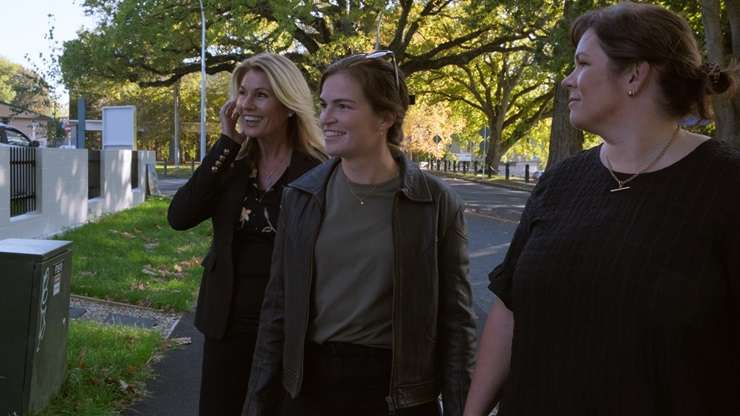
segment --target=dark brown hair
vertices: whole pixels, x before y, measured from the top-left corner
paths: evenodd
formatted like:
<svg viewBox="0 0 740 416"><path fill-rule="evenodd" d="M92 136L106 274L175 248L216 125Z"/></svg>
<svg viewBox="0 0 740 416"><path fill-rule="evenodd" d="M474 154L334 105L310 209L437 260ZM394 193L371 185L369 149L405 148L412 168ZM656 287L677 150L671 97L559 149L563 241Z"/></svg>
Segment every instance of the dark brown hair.
<svg viewBox="0 0 740 416"><path fill-rule="evenodd" d="M383 58L366 58L365 54L349 55L332 63L322 74L319 86L320 91L329 76L339 73L346 73L359 83L362 91L376 114L389 113L395 115L395 121L388 131L387 142L393 148L398 148L403 138L402 127L405 115L409 105L409 98L404 75L398 68L398 88L396 84L396 75L394 65Z"/></svg>
<svg viewBox="0 0 740 416"><path fill-rule="evenodd" d="M686 20L675 13L659 6L626 1L615 5L590 11L577 18L571 26L571 40L575 46L587 30L592 29L598 37L601 46L610 60L610 67L614 73L621 73L630 66L642 62L647 62L658 70L658 81L662 94L661 107L670 116L681 117L694 113L705 119L711 118L708 100L708 95L724 93L733 89L735 82L729 71L720 69L717 65L702 65L702 56L693 33Z"/></svg>

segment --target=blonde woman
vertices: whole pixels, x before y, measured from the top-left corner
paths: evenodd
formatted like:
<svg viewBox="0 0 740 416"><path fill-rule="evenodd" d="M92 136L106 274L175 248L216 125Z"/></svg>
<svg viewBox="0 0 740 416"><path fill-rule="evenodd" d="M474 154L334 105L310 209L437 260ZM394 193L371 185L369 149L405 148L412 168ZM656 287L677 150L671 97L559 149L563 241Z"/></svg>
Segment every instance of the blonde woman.
<svg viewBox="0 0 740 416"><path fill-rule="evenodd" d="M199 411L200 416L221 416L240 415L246 393L264 291L270 274L270 265L283 187L325 159L322 135L317 124L312 98L308 85L297 67L285 57L263 53L245 60L232 72L231 97L223 106L220 112L222 134L188 182L174 196L168 214L169 225L178 230L189 229L210 218L213 226L213 239L210 249L203 262L204 271L195 318L195 326L205 335Z"/></svg>

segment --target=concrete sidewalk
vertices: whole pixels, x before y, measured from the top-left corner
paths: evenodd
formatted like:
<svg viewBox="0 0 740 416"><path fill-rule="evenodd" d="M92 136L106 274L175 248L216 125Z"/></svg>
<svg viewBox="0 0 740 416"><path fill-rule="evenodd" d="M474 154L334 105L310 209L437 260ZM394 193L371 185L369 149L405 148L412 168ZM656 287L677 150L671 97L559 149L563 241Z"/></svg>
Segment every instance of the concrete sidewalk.
<svg viewBox="0 0 740 416"><path fill-rule="evenodd" d="M197 416L199 396L203 335L193 326L194 313L187 313L182 318L171 334L171 339L190 339L190 344L180 345L170 350L166 351L164 357L152 366L156 377L147 384L148 396L142 400L135 403L122 414L126 416Z"/></svg>

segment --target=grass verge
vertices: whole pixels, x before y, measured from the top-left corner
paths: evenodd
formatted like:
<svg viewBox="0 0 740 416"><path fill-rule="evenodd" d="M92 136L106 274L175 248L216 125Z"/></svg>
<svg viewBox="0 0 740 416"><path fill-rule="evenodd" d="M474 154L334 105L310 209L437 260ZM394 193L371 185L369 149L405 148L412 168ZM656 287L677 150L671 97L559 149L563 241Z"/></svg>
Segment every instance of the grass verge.
<svg viewBox="0 0 740 416"><path fill-rule="evenodd" d="M69 329L66 378L61 390L52 400L48 407L34 416L111 416L116 415L129 404L144 394L145 383L152 375L149 364L156 353L164 347L161 336L156 331L137 329L119 326L109 326L87 321L71 321Z"/></svg>
<svg viewBox="0 0 740 416"><path fill-rule="evenodd" d="M165 170L165 165L162 163L156 163L156 169L157 173L160 178L189 178L192 174L193 170L199 166L199 163L196 163L193 168L190 163L182 163L178 168L171 164L168 164Z"/></svg>
<svg viewBox="0 0 740 416"><path fill-rule="evenodd" d="M137 207L106 216L97 221L62 234L56 239L73 241L72 293L93 297L152 307L163 310L180 312L189 310L195 298L202 271L199 262L206 252L211 239L211 226L207 222L185 232L172 230L166 222L166 213L170 199L153 197Z"/></svg>

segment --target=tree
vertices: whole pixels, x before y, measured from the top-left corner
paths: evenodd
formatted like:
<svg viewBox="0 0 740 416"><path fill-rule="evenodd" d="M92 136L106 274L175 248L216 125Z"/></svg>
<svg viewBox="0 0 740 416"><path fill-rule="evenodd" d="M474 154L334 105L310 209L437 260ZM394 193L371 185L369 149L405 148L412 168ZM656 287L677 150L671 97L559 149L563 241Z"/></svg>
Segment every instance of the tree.
<svg viewBox="0 0 740 416"><path fill-rule="evenodd" d="M417 101L415 105L411 106L404 121L404 128L405 136L401 146L411 158L432 158L439 159L443 157L447 145L451 142L453 134L460 131L464 128L464 122L461 117L455 115L449 105L443 101L434 104L424 101ZM439 142L435 142L435 136L439 138Z"/></svg>
<svg viewBox="0 0 740 416"><path fill-rule="evenodd" d="M372 50L375 41L394 51L402 70L408 75L456 64L463 65L480 55L501 50L507 44L535 33L541 22L509 22L498 17L506 1L476 0L402 0L391 2L384 0L339 0L324 2L306 2L302 0L248 0L241 2L226 0L210 0L206 2L209 47L206 67L209 74L232 70L236 64L251 54L265 50L284 53L304 68L310 79L316 81L319 70L333 59L353 51ZM101 24L93 30L81 32L79 38L65 43L60 63L66 84L73 89L82 89L99 79L132 81L143 87L168 86L184 76L200 70L200 16L197 2L146 0L87 0L83 3L88 12L98 16Z"/></svg>
<svg viewBox="0 0 740 416"><path fill-rule="evenodd" d="M707 54L709 61L724 67L731 62L740 60L740 5L736 0L725 1L725 7L726 18L729 24L729 33L724 33L722 22L722 10L720 0L702 0L701 5ZM714 96L712 100L716 119L716 137L740 147L740 95L729 97L725 95Z"/></svg>
<svg viewBox="0 0 740 416"><path fill-rule="evenodd" d="M432 71L427 83L435 88L424 91L440 100L458 101L483 114L490 131L488 151L486 155L486 165L496 171L502 155L519 140L549 111L553 94L547 74L543 74L532 67L532 53L525 51L486 54L467 65L457 66L438 71Z"/></svg>
<svg viewBox="0 0 740 416"><path fill-rule="evenodd" d="M174 104L174 96L172 87L155 87L143 88L134 83L103 81L85 94L89 109L87 116L91 119L100 119L103 106L124 105L134 105L137 109L137 125L140 131L138 138L138 147L154 150L158 158L171 160L171 143L174 133L175 123L173 110ZM198 154L199 126L199 113L200 109L199 98L199 74L191 74L180 79L180 116L181 122L180 161L191 160ZM209 144L217 139L219 131L218 112L228 93L228 82L230 78L228 74L224 73L207 77L208 90L206 108ZM99 146L92 137L88 147Z"/></svg>
<svg viewBox="0 0 740 416"><path fill-rule="evenodd" d="M30 110L41 114L50 115L52 110L50 110L52 99L49 92L49 87L45 80L35 72L12 62L5 58L0 57L0 100L16 107Z"/></svg>

